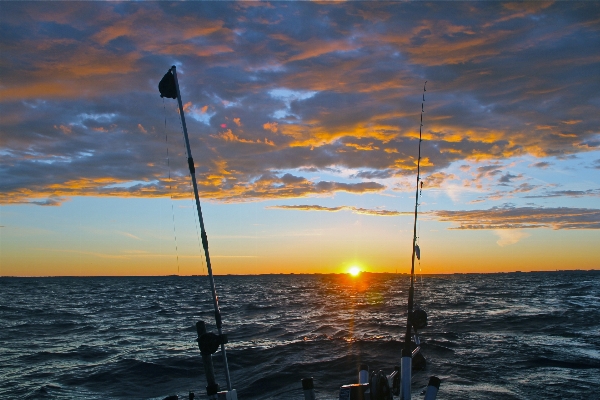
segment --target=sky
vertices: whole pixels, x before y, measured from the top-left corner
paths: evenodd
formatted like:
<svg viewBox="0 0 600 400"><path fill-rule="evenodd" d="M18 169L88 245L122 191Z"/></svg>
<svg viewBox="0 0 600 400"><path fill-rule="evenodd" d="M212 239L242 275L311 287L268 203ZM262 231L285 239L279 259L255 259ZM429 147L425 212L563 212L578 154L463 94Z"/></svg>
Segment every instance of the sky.
<svg viewBox="0 0 600 400"><path fill-rule="evenodd" d="M419 209L418 240L422 257L415 267L418 274L585 269L600 269L600 7L597 2L0 2L0 276L206 274L176 100L161 98L156 86L171 65L176 65L215 274L308 273L341 273L354 266L369 272L410 273L419 127L423 114L421 174L423 186Z"/></svg>

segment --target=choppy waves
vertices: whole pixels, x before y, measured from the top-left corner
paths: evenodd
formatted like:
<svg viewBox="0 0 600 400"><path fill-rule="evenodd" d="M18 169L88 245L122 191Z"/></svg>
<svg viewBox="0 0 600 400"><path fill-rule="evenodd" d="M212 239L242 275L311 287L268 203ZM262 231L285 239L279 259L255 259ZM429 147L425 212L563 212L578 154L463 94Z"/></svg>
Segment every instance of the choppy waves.
<svg viewBox="0 0 600 400"><path fill-rule="evenodd" d="M185 397L190 390L203 395L205 383L194 325L199 318L213 325L212 302L205 277L135 277L123 278L0 278L0 377L0 398L85 399L163 398L173 393ZM600 384L600 272L577 272L449 275L427 276L417 279L416 302L429 313L429 327L422 332L423 352L429 362L426 371L414 375L413 390L418 393L433 373L443 379L439 399L576 399L587 398ZM233 382L241 399L303 399L300 378L313 376L318 399L336 399L340 384L354 383L359 363L389 372L399 363L409 277L395 274L364 274L356 280L345 275L285 275L216 277L225 330L229 337L228 358ZM218 375L223 366L219 353L213 357ZM224 387L223 375L217 377Z"/></svg>

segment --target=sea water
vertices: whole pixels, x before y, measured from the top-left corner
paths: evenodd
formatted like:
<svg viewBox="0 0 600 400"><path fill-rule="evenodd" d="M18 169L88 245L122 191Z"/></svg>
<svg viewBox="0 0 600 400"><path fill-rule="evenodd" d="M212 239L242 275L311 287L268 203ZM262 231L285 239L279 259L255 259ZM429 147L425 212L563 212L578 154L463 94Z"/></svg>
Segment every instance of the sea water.
<svg viewBox="0 0 600 400"><path fill-rule="evenodd" d="M196 339L195 322L205 320L209 330L216 330L207 276L176 277L0 278L0 399L161 399L174 393L185 399L191 390L204 399L206 383ZM427 368L413 376L413 399L420 398L430 375L437 375L442 381L438 399L600 399L600 271L417 276L415 303L429 313L429 326L421 331ZM406 323L408 275L363 273L355 279L347 275L299 275L215 276L228 343L226 347L233 385L237 389L239 399L304 399L300 379L313 376L317 399L337 399L340 385L356 382L359 364L366 363L372 370L390 373L399 362ZM218 382L225 388L221 352L213 356Z"/></svg>

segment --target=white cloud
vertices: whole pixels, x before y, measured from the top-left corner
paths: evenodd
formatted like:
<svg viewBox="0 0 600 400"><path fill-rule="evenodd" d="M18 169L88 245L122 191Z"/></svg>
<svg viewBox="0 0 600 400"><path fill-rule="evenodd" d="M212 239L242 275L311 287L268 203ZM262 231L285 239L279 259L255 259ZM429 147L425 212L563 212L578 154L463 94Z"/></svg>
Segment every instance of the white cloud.
<svg viewBox="0 0 600 400"><path fill-rule="evenodd" d="M518 243L520 240L531 236L530 234L522 230L514 229L496 229L492 232L500 238L496 243L501 247L503 247Z"/></svg>

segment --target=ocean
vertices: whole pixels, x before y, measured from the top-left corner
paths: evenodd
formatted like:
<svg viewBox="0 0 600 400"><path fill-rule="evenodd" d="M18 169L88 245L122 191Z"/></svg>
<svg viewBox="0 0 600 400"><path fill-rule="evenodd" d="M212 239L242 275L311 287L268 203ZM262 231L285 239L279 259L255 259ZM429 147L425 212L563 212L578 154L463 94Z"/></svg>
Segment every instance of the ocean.
<svg viewBox="0 0 600 400"><path fill-rule="evenodd" d="M175 394L186 399L190 390L205 399L205 379L196 339L195 321L205 320L210 330L216 330L207 276L173 277L112 277L0 278L0 399L160 399ZM437 375L442 381L437 399L600 399L600 270L530 273L430 275L417 276L415 302L429 314L429 326L421 331L427 368L413 376L413 399L420 398L430 375ZM400 362L409 279L407 275L362 273L357 279L346 275L297 275L215 276L225 331L230 340L227 349L232 381L240 400L261 399L303 399L300 379L313 376L318 400L337 399L340 385L357 382L358 365L365 362L372 369L391 373ZM213 355L217 379L222 388L226 386L220 353Z"/></svg>

